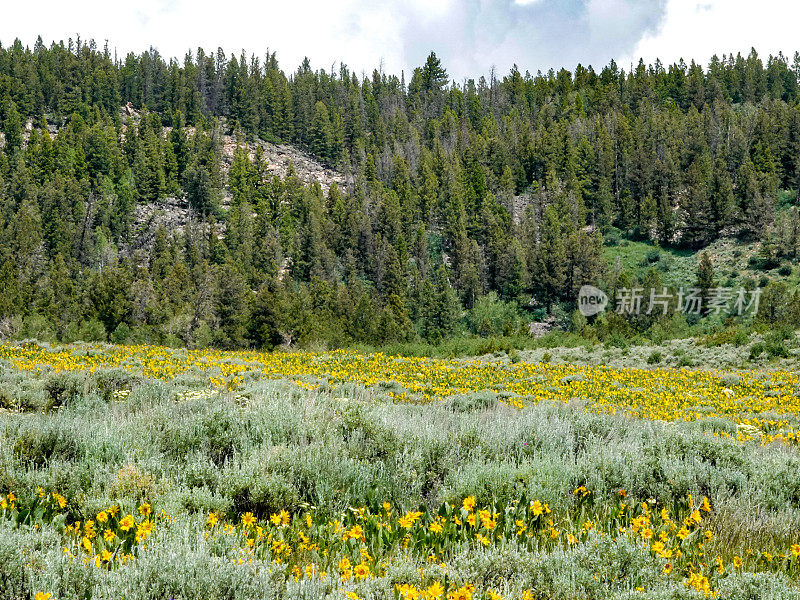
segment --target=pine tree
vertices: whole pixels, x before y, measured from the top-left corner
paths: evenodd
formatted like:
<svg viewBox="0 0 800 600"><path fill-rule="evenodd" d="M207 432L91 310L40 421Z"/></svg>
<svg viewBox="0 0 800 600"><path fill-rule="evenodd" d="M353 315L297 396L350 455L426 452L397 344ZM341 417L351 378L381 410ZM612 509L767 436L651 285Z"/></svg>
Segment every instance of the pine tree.
<svg viewBox="0 0 800 600"><path fill-rule="evenodd" d="M6 154L10 155L22 146L22 138L23 126L22 119L13 100L7 94L2 103L0 114L1 119L0 122L0 130L4 134L5 140L5 149Z"/></svg>
<svg viewBox="0 0 800 600"><path fill-rule="evenodd" d="M232 262L228 262L219 269L216 281L215 298L215 312L219 320L219 328L216 341L222 346L228 348L242 347L246 343L252 298L252 293L244 278Z"/></svg>
<svg viewBox="0 0 800 600"><path fill-rule="evenodd" d="M387 298L378 320L377 331L378 339L383 343L401 342L410 340L413 336L413 324L411 323L405 303L400 297L395 294L391 294Z"/></svg>
<svg viewBox="0 0 800 600"><path fill-rule="evenodd" d="M271 350L281 343L282 339L279 331L281 311L285 309L281 304L279 294L269 285L265 283L253 298L252 309L248 326L248 334L258 348Z"/></svg>
<svg viewBox="0 0 800 600"><path fill-rule="evenodd" d="M79 334L125 339L123 325L146 328L147 335L174 343L235 345L322 342L331 345L413 337L404 313L429 340L451 335L437 320L442 292L471 310L494 291L506 302L530 291L541 304L571 303L578 284L599 280L605 269L602 237L650 238L664 245L682 243L701 250L721 236L736 235L760 242L775 265L798 254L795 215L783 209L800 183L799 57L790 67L781 55L764 62L757 54L711 60L707 70L695 63L648 67L642 62L630 73L613 63L598 71L583 66L530 76L513 67L509 73L451 84L442 62L433 52L408 81L377 70L363 78L341 65L337 73L312 70L308 59L295 72L282 71L273 52L265 60L200 51L178 63L148 51L116 61L90 43L38 45L31 52L18 43L0 50L0 266L15 283L11 313L28 319L33 312L53 324L41 330L69 339ZM265 288L289 314L273 314L268 334L242 331L229 313L225 331L220 327L220 274L229 266L237 271L243 299ZM273 178L257 138L303 146L322 162L339 169L346 184L333 186L327 198L290 168L285 178ZM125 309L119 314L116 291L100 311L79 299L116 284L97 275L120 268L130 285ZM156 202L167 196L186 197L193 210L179 227L161 228L162 215L135 202ZM652 326L648 320L626 323L610 317L595 324L600 336ZM794 319L792 294L773 293L777 321ZM240 145L227 172L223 142ZM224 185L231 194L231 207L222 207ZM443 269L452 287L441 285Z"/></svg>
<svg viewBox="0 0 800 600"><path fill-rule="evenodd" d="M605 261L603 255L603 244L602 237L597 231L590 233L581 230L571 233L565 245L566 266L565 271L565 290L568 294L568 299L577 298L579 289L584 285L598 285L605 270Z"/></svg>
<svg viewBox="0 0 800 600"><path fill-rule="evenodd" d="M675 221L674 218L674 211L666 194L662 194L658 200L656 208L656 218L658 239L662 246L668 245L673 242Z"/></svg>
<svg viewBox="0 0 800 600"><path fill-rule="evenodd" d="M709 198L709 212L710 228L714 236L719 236L723 229L731 223L733 215L734 206L734 202L733 184L724 164L721 159L717 159L711 177L708 194Z"/></svg>
<svg viewBox="0 0 800 600"><path fill-rule="evenodd" d="M339 110L334 110L329 130L329 135L327 139L328 149L328 160L335 166L342 166L345 162L344 160L346 151L345 140L345 129L343 117Z"/></svg>
<svg viewBox="0 0 800 600"><path fill-rule="evenodd" d="M440 60L432 51L427 58L425 64L420 73L420 83L423 91L432 92L439 92L448 83L448 75Z"/></svg>
<svg viewBox="0 0 800 600"><path fill-rule="evenodd" d="M234 152L233 161L229 173L228 182L232 195L232 204L237 205L243 203L247 203L254 204L256 200L255 195L258 185L258 175L245 147L238 145Z"/></svg>
<svg viewBox="0 0 800 600"><path fill-rule="evenodd" d="M185 187L187 198L191 206L203 216L208 216L217 212L221 193L217 173L217 160L212 148L208 147L198 151L191 165L187 170Z"/></svg>
<svg viewBox="0 0 800 600"><path fill-rule="evenodd" d="M391 296L395 296L400 300L405 301L407 294L407 283L405 269L393 245L386 241L383 250L383 271L381 279L379 283L379 288L385 297Z"/></svg>
<svg viewBox="0 0 800 600"><path fill-rule="evenodd" d="M714 285L714 271L712 263L707 252L703 251L701 255L696 271L696 280L695 285L700 291L700 295L703 300L703 307L707 309L710 296L710 290Z"/></svg>
<svg viewBox="0 0 800 600"><path fill-rule="evenodd" d="M318 100L315 105L313 119L311 125L311 148L312 152L324 161L331 159L332 138L333 138L330 119L329 112L325 104Z"/></svg>
<svg viewBox="0 0 800 600"><path fill-rule="evenodd" d="M7 319L20 313L19 298L19 287L16 270L8 259L0 267L0 288L3 292L0 296L0 319Z"/></svg>
<svg viewBox="0 0 800 600"><path fill-rule="evenodd" d="M14 254L14 261L22 278L31 280L43 265L42 245L43 241L42 220L38 205L26 197L17 213L12 226L13 234L13 243L12 250Z"/></svg>
<svg viewBox="0 0 800 600"><path fill-rule="evenodd" d="M422 298L423 306L421 311L422 323L421 329L423 337L432 343L437 343L453 334L457 327L461 312L461 306L455 291L450 284L445 267L440 264L436 271L434 284L427 278L423 284Z"/></svg>
<svg viewBox="0 0 800 600"><path fill-rule="evenodd" d="M159 138L152 130L149 125L142 123L140 127L140 142L137 146L133 164L133 170L139 195L142 200L149 202L157 201L164 196L166 189L166 181L163 158Z"/></svg>
<svg viewBox="0 0 800 600"><path fill-rule="evenodd" d="M559 299L563 294L566 281L567 257L564 243L562 226L554 206L549 206L545 209L543 222L540 228L541 234L541 239L535 255L535 262L531 267L533 286L536 291L537 298L540 302L549 303Z"/></svg>
<svg viewBox="0 0 800 600"><path fill-rule="evenodd" d="M688 173L688 188L682 204L683 219L685 224L683 238L691 247L701 247L712 239L715 225L710 212L710 205L708 193L709 189L708 180L709 158L705 155L703 158L691 164Z"/></svg>

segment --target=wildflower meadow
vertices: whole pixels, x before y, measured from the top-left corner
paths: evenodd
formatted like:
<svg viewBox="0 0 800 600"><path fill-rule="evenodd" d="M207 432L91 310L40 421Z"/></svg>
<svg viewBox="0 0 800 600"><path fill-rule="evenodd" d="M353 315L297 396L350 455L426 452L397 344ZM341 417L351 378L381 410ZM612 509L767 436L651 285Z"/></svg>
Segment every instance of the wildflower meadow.
<svg viewBox="0 0 800 600"><path fill-rule="evenodd" d="M800 598L800 482L798 374L790 371L660 367L636 368L511 361L499 356L448 360L344 352L264 353L80 344L55 347L30 342L0 346L0 598L46 600L102 598L156 599L363 598L490 600L727 598L732 599Z"/></svg>

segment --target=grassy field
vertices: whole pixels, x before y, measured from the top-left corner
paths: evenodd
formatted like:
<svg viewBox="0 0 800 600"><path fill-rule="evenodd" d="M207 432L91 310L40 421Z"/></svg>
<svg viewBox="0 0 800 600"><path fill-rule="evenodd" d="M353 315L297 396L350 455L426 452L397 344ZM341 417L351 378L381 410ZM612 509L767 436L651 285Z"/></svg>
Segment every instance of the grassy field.
<svg viewBox="0 0 800 600"><path fill-rule="evenodd" d="M252 599L259 598L625 599L724 598L733 600L800 598L800 382L792 357L746 370L712 359L718 351L737 358L742 348L683 342L672 349L700 364L695 368L678 368L667 349L661 361L648 360L655 350L560 348L469 359L443 360L345 352L271 354L84 345L51 347L30 343L0 346L0 598Z"/></svg>
<svg viewBox="0 0 800 600"><path fill-rule="evenodd" d="M605 248L605 257L612 272L625 272L641 281L651 268L658 273L664 285L676 287L691 287L696 280L696 271L701 253L685 249L661 248L651 243L631 241L622 239L619 243ZM729 287L738 287L744 285L748 280L764 285L770 281L784 282L794 289L800 284L800 274L791 264L778 262L771 268L764 268L759 261L760 244L739 242L728 238L722 238L708 245L703 251L708 254L714 267L715 279L718 284Z"/></svg>

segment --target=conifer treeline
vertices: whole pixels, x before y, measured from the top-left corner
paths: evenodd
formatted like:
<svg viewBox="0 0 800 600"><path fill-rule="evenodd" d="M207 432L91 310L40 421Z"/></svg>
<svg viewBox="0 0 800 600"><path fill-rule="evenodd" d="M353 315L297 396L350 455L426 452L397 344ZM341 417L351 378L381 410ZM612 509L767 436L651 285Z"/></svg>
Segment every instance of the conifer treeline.
<svg viewBox="0 0 800 600"><path fill-rule="evenodd" d="M454 83L434 54L407 79L378 72L361 78L342 65L337 73L311 70L307 59L293 74L280 70L274 53L264 58L198 53L166 62L155 50L117 60L91 42L45 45L39 40L31 50L18 42L0 50L0 202L0 322L40 337L136 339L174 343L269 347L281 342L379 343L420 338L437 341L465 327L480 335L516 332L521 321L517 306L569 306L582 283L613 280L602 257L602 233L700 248L724 234L758 238L777 232L775 253L794 258L800 244L797 211L781 211L777 229L772 227L781 190L800 190L800 58L770 57L766 64L754 53L713 59L706 70L697 64L643 65L627 73L612 62L598 73L589 66L532 76L514 67L508 75ZM282 180L268 176L261 153L250 158L244 143L257 139L295 144L350 177L348 189L307 186L292 175ZM136 206L168 197L186 197L197 218L181 235L160 227L144 256L136 248L147 225L136 220ZM240 143L229 171L222 166L222 135L232 132ZM127 103L141 111L141 119L126 117L120 108Z"/></svg>

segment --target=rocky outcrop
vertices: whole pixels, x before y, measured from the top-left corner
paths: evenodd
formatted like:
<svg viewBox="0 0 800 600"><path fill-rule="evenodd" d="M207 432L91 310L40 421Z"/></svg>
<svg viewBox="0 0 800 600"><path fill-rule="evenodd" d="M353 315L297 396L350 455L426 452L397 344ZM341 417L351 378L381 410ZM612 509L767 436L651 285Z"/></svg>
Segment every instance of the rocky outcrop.
<svg viewBox="0 0 800 600"><path fill-rule="evenodd" d="M335 182L340 188L345 187L351 183L343 174L327 167L305 152L293 146L285 144L274 144L259 140L246 145L251 161L255 156L256 147L261 147L268 172L283 179L288 175L291 164L296 176L306 184L318 181L325 195ZM226 171L230 168L237 145L234 136L225 135L223 146L223 167Z"/></svg>
<svg viewBox="0 0 800 600"><path fill-rule="evenodd" d="M245 144L251 160L255 157L256 147L261 147L268 172L283 179L287 176L291 164L294 168L295 175L306 184L318 182L326 196L331 186L335 183L340 187L344 187L352 183L352 178L346 178L343 174L324 165L308 153L294 146L287 144L274 144L259 139ZM237 146L236 138L231 135L223 135L222 140L222 166L225 173L230 169ZM120 115L124 121L130 119L135 125L140 121L141 113L130 102L120 108ZM189 126L186 130L189 137L193 136L195 129ZM164 127L164 136L168 136L172 127ZM221 119L221 124L225 128L225 120ZM123 123L123 136L126 128ZM228 204L223 200L223 205Z"/></svg>
<svg viewBox="0 0 800 600"><path fill-rule="evenodd" d="M131 241L119 249L122 255L146 257L152 247L157 229L162 226L171 234L181 234L190 226L199 222L198 216L184 198L168 197L155 202L137 203L134 209ZM284 179L293 168L295 176L306 184L317 182L326 196L334 183L343 189L352 184L352 178L326 166L305 151L287 144L275 144L260 140L245 143L251 161L255 156L257 147L261 147L267 173ZM230 135L222 135L222 167L226 180L237 146L236 138ZM136 128L143 114L129 102L118 110L122 122L122 138L126 135L129 122ZM30 119L25 125L22 142L26 143L36 125ZM47 126L51 137L58 136L60 125L50 121ZM230 204L230 193L225 187L222 205L224 211ZM217 233L220 237L224 235L224 224L216 224ZM192 137L195 131L193 127L186 127L187 136ZM171 127L164 127L164 136L170 135ZM0 132L0 147L4 146L4 136ZM283 265L284 269L288 269L290 265ZM226 123L222 120L223 129Z"/></svg>
<svg viewBox="0 0 800 600"><path fill-rule="evenodd" d="M137 248L152 242L152 238L158 226L164 226L169 233L182 233L189 222L195 219L195 213L185 199L169 197L157 202L137 203L134 209L134 226L135 240L133 245Z"/></svg>

